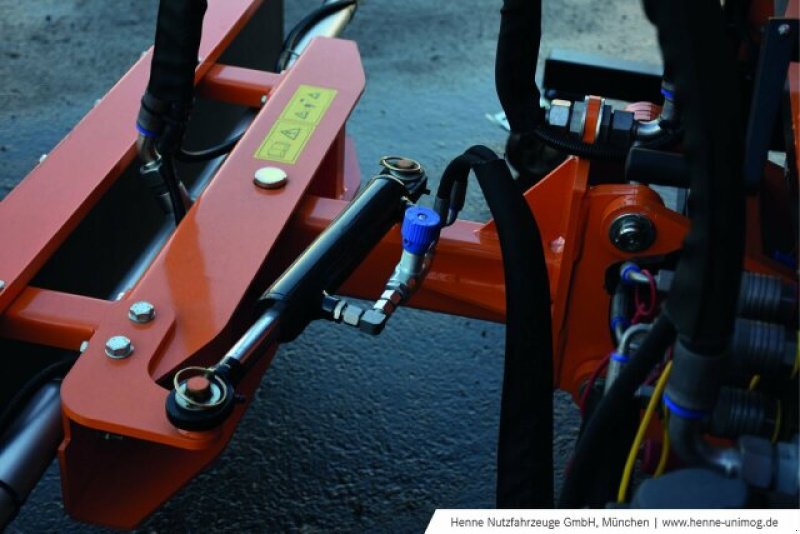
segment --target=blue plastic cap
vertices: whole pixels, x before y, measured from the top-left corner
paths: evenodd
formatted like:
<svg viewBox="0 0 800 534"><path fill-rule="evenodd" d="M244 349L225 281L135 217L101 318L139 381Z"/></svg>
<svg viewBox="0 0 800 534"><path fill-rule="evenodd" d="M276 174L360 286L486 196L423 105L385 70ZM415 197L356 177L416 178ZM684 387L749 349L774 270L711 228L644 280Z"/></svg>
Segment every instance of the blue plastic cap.
<svg viewBox="0 0 800 534"><path fill-rule="evenodd" d="M430 246L437 238L441 221L439 215L431 209L425 207L413 206L406 210L401 230L403 249L413 254L424 254Z"/></svg>

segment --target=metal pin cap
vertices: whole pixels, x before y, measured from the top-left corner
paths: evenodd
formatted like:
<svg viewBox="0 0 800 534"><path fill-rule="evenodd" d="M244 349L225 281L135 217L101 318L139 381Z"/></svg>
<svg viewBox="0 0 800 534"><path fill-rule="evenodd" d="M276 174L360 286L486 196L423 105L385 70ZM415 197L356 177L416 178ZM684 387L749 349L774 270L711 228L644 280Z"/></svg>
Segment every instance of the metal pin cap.
<svg viewBox="0 0 800 534"><path fill-rule="evenodd" d="M254 175L254 182L256 186L265 189L278 189L284 186L288 179L287 173L284 170L277 167L262 167L257 170Z"/></svg>

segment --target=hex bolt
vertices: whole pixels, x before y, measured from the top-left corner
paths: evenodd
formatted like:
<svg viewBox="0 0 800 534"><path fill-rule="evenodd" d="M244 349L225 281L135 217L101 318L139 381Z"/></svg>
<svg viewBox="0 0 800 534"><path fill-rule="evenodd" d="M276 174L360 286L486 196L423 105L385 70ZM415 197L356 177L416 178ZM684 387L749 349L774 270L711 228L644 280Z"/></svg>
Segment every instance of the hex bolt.
<svg viewBox="0 0 800 534"><path fill-rule="evenodd" d="M641 214L629 213L617 217L612 223L609 230L609 238L616 247L624 252L635 253L643 251L650 247L655 240L656 230L651 220L647 217Z"/></svg>
<svg viewBox="0 0 800 534"><path fill-rule="evenodd" d="M0 280L0 292L2 292L5 288L6 284L4 280Z"/></svg>
<svg viewBox="0 0 800 534"><path fill-rule="evenodd" d="M131 340L125 336L119 335L111 337L106 341L105 350L107 356L114 359L124 359L131 355L134 349Z"/></svg>
<svg viewBox="0 0 800 534"><path fill-rule="evenodd" d="M778 34L782 36L785 36L789 34L791 30L789 24L780 24L777 29Z"/></svg>
<svg viewBox="0 0 800 534"><path fill-rule="evenodd" d="M198 375L190 378L185 382L185 395L196 402L206 402L212 397L212 385L210 380L204 376Z"/></svg>
<svg viewBox="0 0 800 534"><path fill-rule="evenodd" d="M129 309L128 316L130 320L136 323L143 324L151 322L155 317L155 309L154 305L146 301L139 301L132 304Z"/></svg>

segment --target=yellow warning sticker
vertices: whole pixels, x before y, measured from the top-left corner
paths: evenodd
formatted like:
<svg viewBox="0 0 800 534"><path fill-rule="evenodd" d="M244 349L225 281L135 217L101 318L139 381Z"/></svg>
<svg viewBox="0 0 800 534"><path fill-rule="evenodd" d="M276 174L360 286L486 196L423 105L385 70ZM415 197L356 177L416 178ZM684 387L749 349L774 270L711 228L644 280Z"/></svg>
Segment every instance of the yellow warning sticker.
<svg viewBox="0 0 800 534"><path fill-rule="evenodd" d="M294 164L302 153L305 146L336 96L337 90L307 85L300 85L279 118L274 124L255 154L255 158L290 164Z"/></svg>

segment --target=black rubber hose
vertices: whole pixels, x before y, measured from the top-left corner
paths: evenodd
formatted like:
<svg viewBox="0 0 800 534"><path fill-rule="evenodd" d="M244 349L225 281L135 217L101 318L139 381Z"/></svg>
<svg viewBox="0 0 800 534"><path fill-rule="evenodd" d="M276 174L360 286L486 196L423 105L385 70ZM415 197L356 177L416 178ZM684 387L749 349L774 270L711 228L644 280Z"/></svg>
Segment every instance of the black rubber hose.
<svg viewBox="0 0 800 534"><path fill-rule="evenodd" d="M560 132L555 132L544 124L544 111L540 105L540 92L535 82L541 35L541 0L504 0L495 62L495 78L496 90L512 132L509 142L514 145L534 143L538 141L558 151L594 160L624 160L630 148L599 144L589 144L569 137ZM656 139L639 145L646 148L660 148L673 145L681 138L681 131L671 131ZM509 155L516 150L508 149Z"/></svg>
<svg viewBox="0 0 800 534"><path fill-rule="evenodd" d="M207 6L207 0L161 0L159 6L153 56L147 92L159 100L183 108L190 107L193 96L195 70L198 63L198 55L201 36L203 19Z"/></svg>
<svg viewBox="0 0 800 534"><path fill-rule="evenodd" d="M457 169L461 170L464 162L468 161L478 180L497 227L504 268L506 303L506 345L497 457L497 508L551 508L553 504L553 379L550 289L541 237L536 220L504 161L486 147L474 146L458 159Z"/></svg>
<svg viewBox="0 0 800 534"><path fill-rule="evenodd" d="M663 314L655 322L651 330L629 362L625 365L609 391L603 397L591 417L587 422L583 433L577 444L569 471L564 481L559 501L559 508L579 508L584 506L593 487L593 480L598 466L605 460L597 454L603 450L609 438L619 433L620 420L618 414L623 413L630 404L635 392L658 362L663 358L665 350L674 341L675 329L669 320Z"/></svg>
<svg viewBox="0 0 800 534"><path fill-rule="evenodd" d="M329 16L334 14L341 10L358 4L358 0L339 0L337 1L324 4L306 16L291 30L284 41L283 46L275 65L275 71L279 73L285 70L297 44L315 25Z"/></svg>
<svg viewBox="0 0 800 534"><path fill-rule="evenodd" d="M504 0L501 12L501 20L495 62L495 83L498 96L510 125L512 132L529 132L544 121L544 113L540 106L540 92L535 82L535 78L541 35L541 23L542 13L541 0Z"/></svg>
<svg viewBox="0 0 800 534"><path fill-rule="evenodd" d="M745 197L742 169L742 155L744 151L744 135L739 112L741 108L736 71L735 52L726 38L720 4L714 1L676 0L665 2L647 0L645 4L648 16L656 24L664 62L673 66L676 103L681 107L685 132L684 145L691 183L691 228L683 243L682 254L666 306L666 313L674 324L682 341L694 351L701 353L719 353L726 346L733 328L743 260Z"/></svg>
<svg viewBox="0 0 800 534"><path fill-rule="evenodd" d="M35 374L26 382L22 386L6 404L0 414L0 435L2 435L33 395L47 383L52 380L64 377L68 372L78 357L70 356L61 359L43 368Z"/></svg>
<svg viewBox="0 0 800 534"><path fill-rule="evenodd" d="M160 166L160 173L168 192L171 205L176 226L179 225L186 214L186 207L180 187L180 183L177 177L174 160L171 154L167 153L162 156Z"/></svg>

